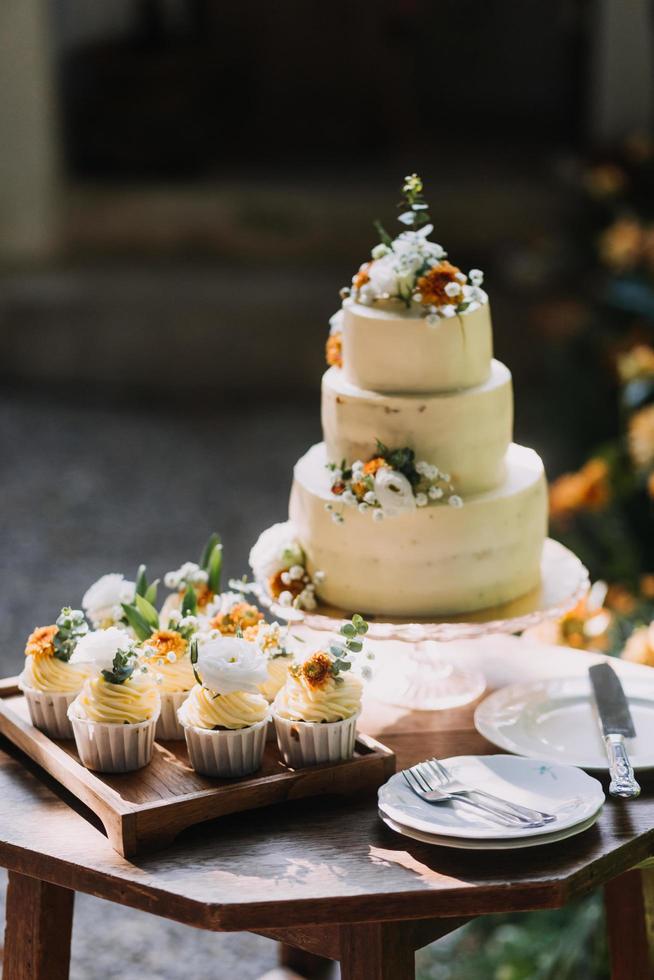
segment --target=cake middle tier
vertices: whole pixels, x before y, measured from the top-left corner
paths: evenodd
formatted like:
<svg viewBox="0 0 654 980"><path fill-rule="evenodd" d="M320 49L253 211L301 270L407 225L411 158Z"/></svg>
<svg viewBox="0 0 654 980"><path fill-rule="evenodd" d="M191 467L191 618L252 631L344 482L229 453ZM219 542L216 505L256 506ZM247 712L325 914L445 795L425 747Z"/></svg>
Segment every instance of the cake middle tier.
<svg viewBox="0 0 654 980"><path fill-rule="evenodd" d="M493 360L488 381L476 387L433 395L416 394L388 395L362 389L348 382L340 368L332 368L324 374L322 384L322 424L329 462L340 463L343 459L349 464L358 459L366 461L376 454L376 439L392 449L408 446L414 450L418 460L425 460L449 474L456 491L464 495L491 489L502 481L505 468L504 459L512 437L513 417L513 399L511 373L501 362Z"/></svg>
<svg viewBox="0 0 654 980"><path fill-rule="evenodd" d="M296 463L290 505L290 518L307 559L309 574L323 573L317 591L320 600L347 610L390 616L440 616L479 610L512 600L530 591L538 584L542 549L547 529L547 493L542 461L534 451L514 444L508 449L506 478L497 489L468 498L461 508L438 503L375 522L369 509L365 514L356 508L343 508L342 523L333 523L332 514L338 503L330 492L324 444L317 444Z"/></svg>

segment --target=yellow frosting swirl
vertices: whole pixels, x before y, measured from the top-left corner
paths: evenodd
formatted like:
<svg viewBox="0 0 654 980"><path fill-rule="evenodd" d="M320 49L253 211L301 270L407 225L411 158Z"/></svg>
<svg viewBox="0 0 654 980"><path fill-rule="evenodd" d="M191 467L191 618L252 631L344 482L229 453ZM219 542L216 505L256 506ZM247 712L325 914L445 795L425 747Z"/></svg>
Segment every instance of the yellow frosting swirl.
<svg viewBox="0 0 654 980"><path fill-rule="evenodd" d="M114 684L105 680L103 676L92 677L85 681L84 685L76 701L76 707L80 716L96 722L114 724L136 724L152 718L158 710L160 705L159 693L153 681L146 675L133 675L122 684Z"/></svg>
<svg viewBox="0 0 654 980"><path fill-rule="evenodd" d="M288 675L288 670L294 659L292 655L286 656L279 656L269 659L267 668L268 670L268 677L266 681L259 685L259 690L264 697L271 703L286 682Z"/></svg>
<svg viewBox="0 0 654 980"><path fill-rule="evenodd" d="M260 694L240 692L218 695L203 686L195 685L181 709L183 722L197 728L210 729L221 728L234 730L248 727L264 720L269 709L266 699Z"/></svg>
<svg viewBox="0 0 654 980"><path fill-rule="evenodd" d="M21 679L25 686L45 692L73 694L79 691L88 675L88 671L82 665L72 665L53 656L27 656Z"/></svg>
<svg viewBox="0 0 654 980"><path fill-rule="evenodd" d="M312 686L300 672L297 676L289 675L285 685L278 694L274 703L274 712L283 718L293 721L320 722L333 722L349 718L359 710L362 696L362 683L359 678L350 674L340 675L339 684L331 675L319 686Z"/></svg>
<svg viewBox="0 0 654 980"><path fill-rule="evenodd" d="M157 683L160 691L164 693L173 693L189 691L195 685L195 679L189 653L186 653L172 662L164 658L151 658L147 661L148 667L157 678Z"/></svg>

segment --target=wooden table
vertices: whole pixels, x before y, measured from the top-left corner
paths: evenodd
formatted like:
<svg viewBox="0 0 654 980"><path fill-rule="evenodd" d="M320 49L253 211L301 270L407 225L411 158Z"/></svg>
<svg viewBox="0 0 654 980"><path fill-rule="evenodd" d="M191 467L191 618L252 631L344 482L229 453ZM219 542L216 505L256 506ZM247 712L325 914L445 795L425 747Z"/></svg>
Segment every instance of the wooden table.
<svg viewBox="0 0 654 980"><path fill-rule="evenodd" d="M80 891L205 929L254 932L283 942L285 962L317 975L323 957L340 960L343 980L405 980L414 976L414 950L453 930L471 917L489 913L553 908L602 885L605 889L614 979L624 980L653 976L654 872L634 869L654 852L654 786L635 802L608 802L596 826L579 837L525 852L464 852L424 845L392 833L378 819L375 801L306 800L214 821L184 833L173 846L159 853L128 860L118 855L84 811L6 743L0 751L0 864L9 870L4 967L4 980L60 980L68 975L74 891ZM471 707L437 713L413 713L373 703L368 705L360 726L395 748L401 767L428 756L494 751L473 729ZM510 674L535 667L518 641L504 640L486 654L490 666L508 651ZM556 670L556 655L543 651L542 669ZM567 654L572 662L586 664L585 654Z"/></svg>

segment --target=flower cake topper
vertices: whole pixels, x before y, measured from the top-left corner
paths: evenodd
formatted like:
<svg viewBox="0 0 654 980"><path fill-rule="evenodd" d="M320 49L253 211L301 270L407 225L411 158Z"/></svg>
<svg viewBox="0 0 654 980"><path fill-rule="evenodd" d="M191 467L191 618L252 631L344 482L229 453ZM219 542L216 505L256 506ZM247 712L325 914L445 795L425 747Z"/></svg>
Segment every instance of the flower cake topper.
<svg viewBox="0 0 654 980"><path fill-rule="evenodd" d="M225 695L238 692L258 693L258 686L266 681L268 668L266 659L255 644L241 637L233 636L219 636L205 640L201 643L194 639L191 645L191 657L197 682L217 695Z"/></svg>
<svg viewBox="0 0 654 980"><path fill-rule="evenodd" d="M331 478L330 492L343 506L357 508L362 513L370 511L374 520L397 516L431 504L447 502L450 506L461 507L463 503L450 481L450 475L439 470L437 466L424 461L416 461L414 451L408 447L391 450L377 439L377 454L365 463L359 459L350 465L343 460L340 465L333 463L326 464ZM344 521L342 510L336 510L333 503L326 503L326 507L336 524Z"/></svg>
<svg viewBox="0 0 654 980"><path fill-rule="evenodd" d="M468 277L447 260L447 254L440 244L431 242L428 237L433 230L427 203L423 195L423 182L417 174L406 176L402 189L401 213L397 219L407 228L394 239L376 222L381 241L373 248L371 260L363 265L353 278L352 287L342 292L367 306L380 301L395 301L403 303L407 308L417 306L430 322L473 311L488 300L481 287L484 273L472 269Z"/></svg>

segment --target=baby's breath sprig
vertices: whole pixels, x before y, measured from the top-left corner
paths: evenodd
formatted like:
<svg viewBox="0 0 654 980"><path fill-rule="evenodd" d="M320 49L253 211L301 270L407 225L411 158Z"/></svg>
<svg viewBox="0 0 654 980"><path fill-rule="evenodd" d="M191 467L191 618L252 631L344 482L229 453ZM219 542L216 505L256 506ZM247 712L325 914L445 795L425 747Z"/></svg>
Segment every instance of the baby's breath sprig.
<svg viewBox="0 0 654 980"><path fill-rule="evenodd" d="M118 685L124 683L131 677L134 672L136 664L135 654L133 650L120 650L115 653L111 670L103 669L101 673L106 682Z"/></svg>
<svg viewBox="0 0 654 980"><path fill-rule="evenodd" d="M54 656L64 662L68 662L78 642L88 631L88 625L81 610L74 610L66 605L61 611L56 620L57 629L53 639Z"/></svg>

